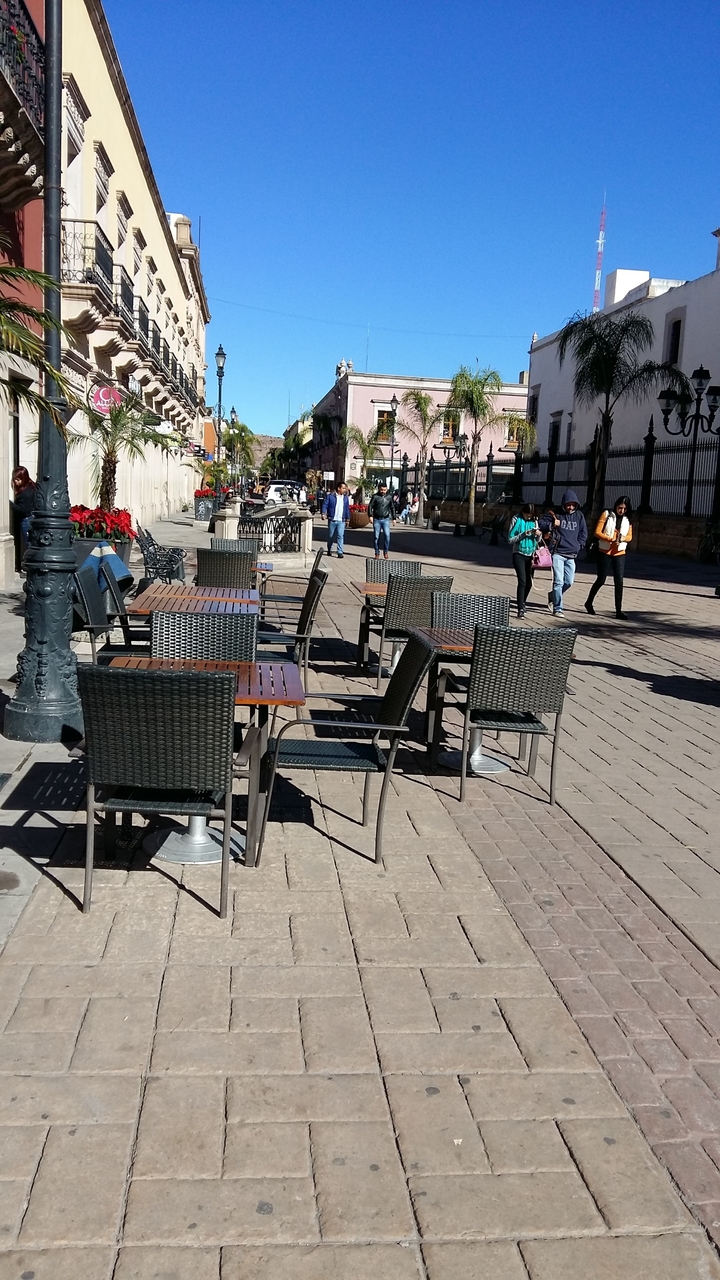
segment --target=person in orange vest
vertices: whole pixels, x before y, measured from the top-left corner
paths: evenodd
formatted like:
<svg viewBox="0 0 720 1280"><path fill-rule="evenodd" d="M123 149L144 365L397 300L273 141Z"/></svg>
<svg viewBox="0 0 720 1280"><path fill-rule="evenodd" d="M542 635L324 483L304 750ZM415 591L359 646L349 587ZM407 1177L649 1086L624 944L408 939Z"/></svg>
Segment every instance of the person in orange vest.
<svg viewBox="0 0 720 1280"><path fill-rule="evenodd" d="M613 575L616 617L621 620L627 620L622 610L626 545L632 540L632 527L631 522L632 510L630 500L625 494L616 500L613 508L604 510L597 524L595 531L597 542L597 576L585 604L586 611L591 615L595 614L594 601L601 588L606 582L609 570Z"/></svg>

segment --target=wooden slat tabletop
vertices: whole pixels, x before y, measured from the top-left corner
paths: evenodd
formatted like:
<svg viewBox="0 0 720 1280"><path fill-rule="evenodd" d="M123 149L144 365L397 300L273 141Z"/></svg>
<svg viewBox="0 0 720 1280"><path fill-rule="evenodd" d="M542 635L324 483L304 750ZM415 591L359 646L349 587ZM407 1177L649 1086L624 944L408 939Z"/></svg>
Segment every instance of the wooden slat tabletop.
<svg viewBox="0 0 720 1280"><path fill-rule="evenodd" d="M353 582L352 584L358 591L361 595L370 595L384 598L387 594L388 584L379 582Z"/></svg>
<svg viewBox="0 0 720 1280"><path fill-rule="evenodd" d="M411 633L416 635L432 647L445 654L450 653L471 654L474 646L474 632L467 630L456 630L443 628L423 627L410 628Z"/></svg>
<svg viewBox="0 0 720 1280"><path fill-rule="evenodd" d="M256 589L242 588L195 587L178 584L178 586L149 587L128 605L128 615L146 616L156 611L217 613L258 612L260 594Z"/></svg>
<svg viewBox="0 0 720 1280"><path fill-rule="evenodd" d="M252 566L252 571L264 574L269 574L273 572L273 562L258 561L257 563Z"/></svg>
<svg viewBox="0 0 720 1280"><path fill-rule="evenodd" d="M298 706L305 704L305 695L299 671L296 665L291 663L237 662L218 660L184 659L164 659L135 656L123 656L112 659L110 666L117 668L144 670L173 670L199 672L231 671L237 675L236 705Z"/></svg>

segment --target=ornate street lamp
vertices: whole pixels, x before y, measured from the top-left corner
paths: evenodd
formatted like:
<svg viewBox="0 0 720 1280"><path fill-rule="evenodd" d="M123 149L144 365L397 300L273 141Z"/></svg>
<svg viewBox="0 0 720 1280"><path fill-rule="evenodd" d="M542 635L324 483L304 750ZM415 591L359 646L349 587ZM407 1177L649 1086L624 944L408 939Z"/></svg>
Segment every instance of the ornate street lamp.
<svg viewBox="0 0 720 1280"><path fill-rule="evenodd" d="M720 402L720 386L709 385L711 373L701 365L691 375L690 379L695 390L695 410L690 414L693 398L688 392L676 393L673 389L667 388L659 393L658 398L661 408L664 427L669 434L686 437L691 436L691 447L684 515L688 517L692 516L698 435L700 429L707 434L720 434L712 428ZM714 508L719 504L720 452L719 448L714 501ZM708 414L701 412L704 393L707 399ZM675 425L669 425L673 409L676 415Z"/></svg>
<svg viewBox="0 0 720 1280"><path fill-rule="evenodd" d="M70 647L72 604L70 577L77 565L72 546L65 440L48 413L43 412L40 418L37 483L34 508L29 529L29 546L24 558L26 603L25 646L18 658L18 682L15 696L5 709L3 733L10 739L34 742L53 742L76 738L82 733L82 714L77 690L76 659ZM44 242L44 270L54 281L60 282L61 268L62 44L62 0L45 0L45 169L43 226ZM45 354L51 366L59 370L62 358L60 332L48 328L45 337ZM61 317L60 283L45 290L45 308L59 321ZM53 378L45 377L45 395L63 417L67 407Z"/></svg>
<svg viewBox="0 0 720 1280"><path fill-rule="evenodd" d="M226 355L221 344L215 354L216 368L218 383L218 408L216 428L216 483L215 510L219 510L221 499L221 481L218 466L220 459L221 427L222 419L222 385L226 360Z"/></svg>

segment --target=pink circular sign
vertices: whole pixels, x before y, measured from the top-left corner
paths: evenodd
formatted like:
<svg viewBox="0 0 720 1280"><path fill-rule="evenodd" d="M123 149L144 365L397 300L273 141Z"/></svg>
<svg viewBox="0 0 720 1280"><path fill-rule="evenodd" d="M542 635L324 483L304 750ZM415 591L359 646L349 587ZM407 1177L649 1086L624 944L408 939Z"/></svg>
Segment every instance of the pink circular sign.
<svg viewBox="0 0 720 1280"><path fill-rule="evenodd" d="M91 393L91 402L96 411L101 414L108 414L113 406L121 404L123 398L119 391L115 388L106 386L96 386Z"/></svg>

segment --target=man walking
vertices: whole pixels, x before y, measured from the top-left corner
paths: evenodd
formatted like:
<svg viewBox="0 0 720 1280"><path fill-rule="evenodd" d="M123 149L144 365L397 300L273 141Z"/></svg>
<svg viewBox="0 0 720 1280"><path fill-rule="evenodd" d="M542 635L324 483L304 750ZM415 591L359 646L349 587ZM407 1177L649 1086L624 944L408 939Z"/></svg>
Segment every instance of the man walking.
<svg viewBox="0 0 720 1280"><path fill-rule="evenodd" d="M383 545L384 558L388 559L390 540L390 527L395 518L395 511L392 498L388 491L386 484L380 483L378 491L370 501L368 512L373 521L375 559L380 558L380 544L382 539Z"/></svg>
<svg viewBox="0 0 720 1280"><path fill-rule="evenodd" d="M342 481L336 485L335 491L327 495L322 505L322 515L327 518L328 524L327 555L331 557L333 543L337 542L337 552L338 558L344 558L344 538L345 528L350 518L350 511L347 487Z"/></svg>
<svg viewBox="0 0 720 1280"><path fill-rule="evenodd" d="M573 585L577 557L587 543L587 526L575 492L567 489L562 498L562 509L559 515L550 509L539 521L541 531L551 533L549 543L552 556L553 574L553 587L548 597L548 607L556 617L564 617L563 602L564 593Z"/></svg>

